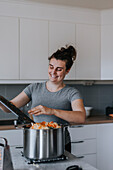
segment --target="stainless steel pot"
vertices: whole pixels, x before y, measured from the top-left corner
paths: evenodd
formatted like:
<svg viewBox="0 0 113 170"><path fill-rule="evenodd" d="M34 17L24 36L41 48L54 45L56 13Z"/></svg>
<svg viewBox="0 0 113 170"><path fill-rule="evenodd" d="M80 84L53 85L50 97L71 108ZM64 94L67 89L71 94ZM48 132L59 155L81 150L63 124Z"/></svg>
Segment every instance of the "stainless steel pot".
<svg viewBox="0 0 113 170"><path fill-rule="evenodd" d="M60 156L64 153L65 143L65 128L63 125L61 128L55 129L39 129L41 130L29 129L25 128L24 131L24 155L26 158L33 159L44 159L55 158Z"/></svg>
<svg viewBox="0 0 113 170"><path fill-rule="evenodd" d="M64 153L65 141L65 130L66 124L65 126L61 126L61 128L55 129L45 129L47 130L42 129L38 130L32 129L24 128L24 149L23 151L26 158L35 159L43 159L56 158L60 156ZM14 124L16 127L18 123L25 125L27 124L27 125L31 126L31 123L35 123L34 121L30 119L30 118L14 105L2 96L0 96L0 103L2 103L7 109L13 113L18 116L18 121L15 121Z"/></svg>

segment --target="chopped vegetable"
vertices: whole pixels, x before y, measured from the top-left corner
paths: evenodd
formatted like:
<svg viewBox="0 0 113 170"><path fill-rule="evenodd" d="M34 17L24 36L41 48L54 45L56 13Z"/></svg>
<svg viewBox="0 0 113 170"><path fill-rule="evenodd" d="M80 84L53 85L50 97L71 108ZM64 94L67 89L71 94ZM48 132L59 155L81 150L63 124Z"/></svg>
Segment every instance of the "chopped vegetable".
<svg viewBox="0 0 113 170"><path fill-rule="evenodd" d="M31 129L50 129L51 128L52 129L57 128L61 128L61 126L59 126L56 122L50 121L52 122L48 122L42 121L44 122L36 123L32 124Z"/></svg>

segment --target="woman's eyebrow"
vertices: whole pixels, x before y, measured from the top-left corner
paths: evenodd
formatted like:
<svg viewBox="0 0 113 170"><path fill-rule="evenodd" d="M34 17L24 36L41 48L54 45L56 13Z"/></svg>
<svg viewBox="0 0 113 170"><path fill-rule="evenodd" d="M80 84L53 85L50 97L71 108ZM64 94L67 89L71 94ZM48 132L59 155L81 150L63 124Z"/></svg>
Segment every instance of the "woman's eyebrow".
<svg viewBox="0 0 113 170"><path fill-rule="evenodd" d="M50 64L48 65L52 66L54 65Z"/></svg>
<svg viewBox="0 0 113 170"><path fill-rule="evenodd" d="M59 68L63 69L63 67L56 67ZM54 65L50 64L48 65L52 66Z"/></svg>

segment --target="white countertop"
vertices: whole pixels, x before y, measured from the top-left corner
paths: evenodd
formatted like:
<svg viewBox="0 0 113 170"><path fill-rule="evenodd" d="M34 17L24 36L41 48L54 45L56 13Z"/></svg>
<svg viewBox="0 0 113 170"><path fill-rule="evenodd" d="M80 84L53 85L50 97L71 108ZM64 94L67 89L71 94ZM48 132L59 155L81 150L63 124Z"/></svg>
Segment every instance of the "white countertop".
<svg viewBox="0 0 113 170"><path fill-rule="evenodd" d="M11 154L14 170L66 170L66 168L72 165L77 165L81 167L82 167L83 170L97 170L97 169L86 163L77 158L73 155L66 151L65 150L65 155L69 157L68 158L67 160L60 161L49 163L39 163L35 165L31 164L27 164L27 162L26 162L24 157L21 156L21 151L23 151L23 149L21 148L17 149L14 147L10 147Z"/></svg>

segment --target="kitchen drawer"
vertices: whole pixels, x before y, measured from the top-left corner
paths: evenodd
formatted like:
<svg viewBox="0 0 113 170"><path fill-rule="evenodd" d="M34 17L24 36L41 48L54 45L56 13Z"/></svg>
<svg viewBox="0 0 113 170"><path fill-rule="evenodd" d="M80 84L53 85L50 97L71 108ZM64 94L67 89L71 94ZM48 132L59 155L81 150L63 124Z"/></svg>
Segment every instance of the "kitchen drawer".
<svg viewBox="0 0 113 170"><path fill-rule="evenodd" d="M72 152L75 156L80 155L87 154L96 153L96 139L92 139L90 140L78 141L74 143L71 143L72 151Z"/></svg>
<svg viewBox="0 0 113 170"><path fill-rule="evenodd" d="M1 130L0 133L0 137L3 137L7 139L8 140L8 144L11 146L15 146L20 145L18 146L23 146L23 130L21 129L16 129L14 130Z"/></svg>
<svg viewBox="0 0 113 170"><path fill-rule="evenodd" d="M96 168L97 167L96 154L85 154L87 155L83 155L76 157L83 161L87 163L88 163Z"/></svg>
<svg viewBox="0 0 113 170"><path fill-rule="evenodd" d="M96 125L82 125L84 126L79 126L69 127L69 130L71 138L71 142L74 142L79 140L90 139L96 138Z"/></svg>

